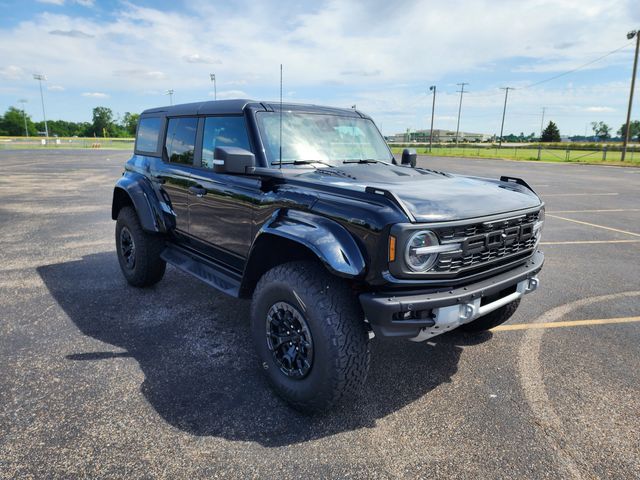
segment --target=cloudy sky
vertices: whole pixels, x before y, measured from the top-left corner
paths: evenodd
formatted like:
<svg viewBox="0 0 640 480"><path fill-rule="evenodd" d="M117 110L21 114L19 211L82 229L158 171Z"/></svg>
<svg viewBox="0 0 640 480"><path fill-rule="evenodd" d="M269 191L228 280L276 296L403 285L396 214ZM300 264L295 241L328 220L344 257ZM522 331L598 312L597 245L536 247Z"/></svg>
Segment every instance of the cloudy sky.
<svg viewBox="0 0 640 480"><path fill-rule="evenodd" d="M634 43L626 39L627 31L640 27L639 0L544 0L350 1L346 0L312 1L267 0L237 1L152 1L72 0L0 1L0 111L26 98L26 110L36 121L42 118L38 86L32 73L47 74L44 92L48 119L89 120L93 106L108 106L118 114L168 104L167 89L173 89L175 104L214 98L209 73L216 73L218 98L278 99L279 65L284 64L284 100L347 107L354 105L373 116L385 134L427 127L431 110L430 85L437 85L435 128L455 129L459 96L457 82L468 82L462 108L461 130L488 133L499 132L504 94L500 87L511 86L505 132L538 132L542 106L547 108L546 118L557 122L563 134L584 134L587 123L600 119L618 128L625 119ZM620 50L577 71L550 81L546 80L592 61L616 49ZM640 117L640 106L636 108L634 117Z"/></svg>

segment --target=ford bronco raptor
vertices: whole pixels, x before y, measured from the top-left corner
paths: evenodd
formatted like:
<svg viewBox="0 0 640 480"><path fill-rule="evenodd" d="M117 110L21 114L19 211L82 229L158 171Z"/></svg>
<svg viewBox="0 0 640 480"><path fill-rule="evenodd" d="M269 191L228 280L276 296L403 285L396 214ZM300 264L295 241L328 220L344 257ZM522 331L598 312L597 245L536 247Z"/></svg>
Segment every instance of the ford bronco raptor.
<svg viewBox="0 0 640 480"><path fill-rule="evenodd" d="M227 99L144 110L139 120L134 153L114 188L112 209L118 260L126 280L135 287L152 286L164 276L166 262L231 296L252 299L250 325L259 364L276 392L295 408L307 411L324 411L360 389L366 378L370 358L369 341L374 335L422 341L456 328L477 333L504 323L515 312L523 295L536 290L544 258L538 249L544 218L544 203L522 179L506 177L495 179L456 175L416 166L416 152L406 149L398 163L371 118L357 110Z"/></svg>

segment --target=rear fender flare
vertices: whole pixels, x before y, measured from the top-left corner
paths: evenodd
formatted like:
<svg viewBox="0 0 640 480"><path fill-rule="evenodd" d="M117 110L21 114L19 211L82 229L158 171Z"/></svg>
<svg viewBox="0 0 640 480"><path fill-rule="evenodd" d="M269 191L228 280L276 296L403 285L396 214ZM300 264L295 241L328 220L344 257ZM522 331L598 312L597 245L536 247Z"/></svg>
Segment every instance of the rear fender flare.
<svg viewBox="0 0 640 480"><path fill-rule="evenodd" d="M149 181L143 175L133 172L126 172L117 182L114 189L112 205L112 219L116 220L120 209L127 203L127 197L134 208L137 214L143 230L150 232L163 233L167 232L170 228L165 220L163 213L162 207L154 190Z"/></svg>

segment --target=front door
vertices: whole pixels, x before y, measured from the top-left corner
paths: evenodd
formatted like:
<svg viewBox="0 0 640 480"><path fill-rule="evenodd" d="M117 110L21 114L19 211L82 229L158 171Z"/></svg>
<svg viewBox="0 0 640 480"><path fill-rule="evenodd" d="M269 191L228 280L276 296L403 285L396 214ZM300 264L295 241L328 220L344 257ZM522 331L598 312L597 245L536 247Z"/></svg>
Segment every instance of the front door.
<svg viewBox="0 0 640 480"><path fill-rule="evenodd" d="M189 234L203 243L212 257L238 270L243 268L252 241L253 231L253 208L262 193L260 189L261 183L259 179L236 175L213 172L213 153L218 146L233 146L251 150L244 117L240 116L205 117L202 135L202 146L201 163L194 168L190 176L194 186L189 191Z"/></svg>

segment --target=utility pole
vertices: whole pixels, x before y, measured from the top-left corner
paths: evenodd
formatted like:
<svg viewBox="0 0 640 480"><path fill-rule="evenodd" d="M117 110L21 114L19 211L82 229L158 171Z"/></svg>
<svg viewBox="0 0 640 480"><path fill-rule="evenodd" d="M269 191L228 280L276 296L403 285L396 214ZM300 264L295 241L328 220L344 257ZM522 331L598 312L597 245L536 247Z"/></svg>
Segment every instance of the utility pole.
<svg viewBox="0 0 640 480"><path fill-rule="evenodd" d="M33 78L39 81L40 90L41 96L41 100L43 113L43 117L45 125L45 137L48 138L49 134L48 127L45 110L43 93L42 86L42 80L46 81L47 79L45 75L41 74L35 74L34 73Z"/></svg>
<svg viewBox="0 0 640 480"><path fill-rule="evenodd" d="M27 102L27 100L25 99L19 99L18 102L22 104L22 110L24 123L25 131L25 136L28 137L29 137L27 125L25 109L25 106L24 106Z"/></svg>
<svg viewBox="0 0 640 480"><path fill-rule="evenodd" d="M461 83L456 84L460 86L461 86L461 90L459 91L460 95L459 107L457 123L456 134L456 147L458 144L459 127L460 123L461 109L464 90L465 85L469 85L466 81Z"/></svg>
<svg viewBox="0 0 640 480"><path fill-rule="evenodd" d="M434 86L436 85L430 86L429 90L433 92L432 107L431 118L430 139L429 151L431 152L432 150L433 137L434 119L435 104L436 92L436 86Z"/></svg>
<svg viewBox="0 0 640 480"><path fill-rule="evenodd" d="M213 83L214 89L214 100L217 100L217 91L216 82L216 78L215 74L211 73L210 76L211 82Z"/></svg>
<svg viewBox="0 0 640 480"><path fill-rule="evenodd" d="M542 135L544 127L544 119L545 115L546 107L542 107L542 115L540 131L540 143L542 140Z"/></svg>
<svg viewBox="0 0 640 480"><path fill-rule="evenodd" d="M501 89L505 90L505 96L503 112L501 127L501 130L499 142L499 147L501 147L503 136L503 131L507 104L508 92L514 88L512 87L501 87Z"/></svg>
<svg viewBox="0 0 640 480"><path fill-rule="evenodd" d="M632 107L635 83L640 45L640 31L634 30L627 34L627 39L631 40L636 36L636 44L635 53L632 76L630 93L629 98L629 102L626 123L626 130L621 157L621 161L625 160L628 142L630 134L630 122Z"/></svg>
<svg viewBox="0 0 640 480"><path fill-rule="evenodd" d="M173 98L174 90L172 89L168 89L165 94L168 95L169 95L170 101L170 105L173 105Z"/></svg>

